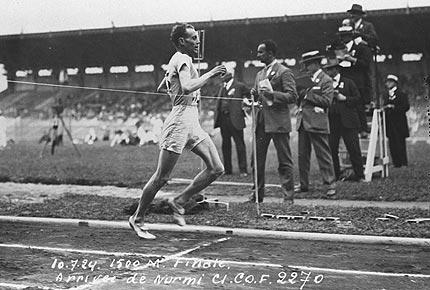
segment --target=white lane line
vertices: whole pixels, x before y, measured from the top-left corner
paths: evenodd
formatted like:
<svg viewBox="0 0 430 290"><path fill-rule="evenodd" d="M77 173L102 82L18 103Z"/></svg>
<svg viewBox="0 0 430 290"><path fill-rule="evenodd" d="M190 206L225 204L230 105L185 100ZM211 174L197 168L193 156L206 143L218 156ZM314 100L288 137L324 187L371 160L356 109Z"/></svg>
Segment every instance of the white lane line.
<svg viewBox="0 0 430 290"><path fill-rule="evenodd" d="M177 259L185 255L202 248L211 246L219 243L224 242L230 239L230 237L225 237L210 242L206 242L196 246L190 249L185 250L169 256L167 256L157 262L162 263L171 260ZM137 270L137 271L148 268L149 264L147 264L140 267L135 268L132 270Z"/></svg>
<svg viewBox="0 0 430 290"><path fill-rule="evenodd" d="M394 273L376 272L370 271L348 270L336 269L326 268L314 267L300 266L288 265L289 268L297 268L302 270L306 270L319 272L332 273L341 274L358 275L375 276L396 277L404 277L425 278L430 278L430 275L423 274L401 273Z"/></svg>
<svg viewBox="0 0 430 290"><path fill-rule="evenodd" d="M0 244L0 247L9 248L18 248L36 250L40 250L56 252L67 252L87 254L103 255L118 256L129 256L152 257L164 257L163 255L153 254L147 254L131 252L110 252L99 250L86 250L82 249L64 248L63 248L36 246L17 244Z"/></svg>
<svg viewBox="0 0 430 290"><path fill-rule="evenodd" d="M335 269L329 268L313 267L297 265L286 265L265 263L253 262L244 262L228 260L218 260L198 258L188 258L184 257L179 260L190 261L196 261L209 262L213 263L234 265L241 266L249 266L256 267L260 266L262 267L281 268L285 267L287 268L305 270L318 272L333 273L341 274L362 275L376 276L399 277L404 277L406 276L420 278L430 278L430 275L423 274L403 273L393 273L379 272L369 271L351 270Z"/></svg>
<svg viewBox="0 0 430 290"><path fill-rule="evenodd" d="M41 286L27 285L23 284L5 283L1 283L0 281L0 287L6 287L14 289L25 289L37 287L37 289L48 290L61 290L58 288L54 288Z"/></svg>
<svg viewBox="0 0 430 290"><path fill-rule="evenodd" d="M169 256L165 256L165 257L159 260L157 258L157 264L160 264L165 262L171 260L179 258L184 255L188 254L199 249L213 245L219 243L226 241L230 239L230 237L222 237L224 238L220 238L213 241L205 242L201 243L194 247L177 253ZM93 282L79 286L70 288L68 289L79 290L90 289L90 287L94 287L94 286L108 283L110 283L102 280L98 280L98 281ZM151 266L151 262L144 265L145 266L137 267L130 270L136 271L145 269ZM124 273L124 275L131 274L129 273Z"/></svg>

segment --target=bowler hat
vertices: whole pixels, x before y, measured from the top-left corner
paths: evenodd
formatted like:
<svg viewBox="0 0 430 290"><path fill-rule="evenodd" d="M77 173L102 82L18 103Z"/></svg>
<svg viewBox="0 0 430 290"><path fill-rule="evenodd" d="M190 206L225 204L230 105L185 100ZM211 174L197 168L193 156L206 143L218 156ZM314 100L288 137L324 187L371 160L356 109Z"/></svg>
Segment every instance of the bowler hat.
<svg viewBox="0 0 430 290"><path fill-rule="evenodd" d="M338 29L337 35L347 35L351 34L351 35L355 34L355 31L352 26L340 26Z"/></svg>
<svg viewBox="0 0 430 290"><path fill-rule="evenodd" d="M366 13L363 10L362 6L358 4L353 4L350 10L347 10L348 13L353 14L357 14L355 15L359 14L363 15Z"/></svg>
<svg viewBox="0 0 430 290"><path fill-rule="evenodd" d="M313 50L315 51L310 51L302 54L302 58L300 62L301 63L303 63L314 60L319 60L323 58L324 56L317 50Z"/></svg>

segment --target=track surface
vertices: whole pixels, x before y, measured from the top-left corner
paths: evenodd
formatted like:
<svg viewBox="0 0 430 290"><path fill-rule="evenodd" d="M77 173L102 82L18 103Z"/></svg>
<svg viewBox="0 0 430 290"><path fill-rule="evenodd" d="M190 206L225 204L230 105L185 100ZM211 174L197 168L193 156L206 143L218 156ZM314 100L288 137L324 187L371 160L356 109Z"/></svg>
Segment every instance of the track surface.
<svg viewBox="0 0 430 290"><path fill-rule="evenodd" d="M97 229L85 227L66 227L36 224L2 222L0 226L0 289L23 289L27 286L57 289L261 289L430 289L430 248L376 245L351 244L248 238L185 233L155 232L157 239L149 241L139 240L131 230L113 229ZM407 276L401 274L412 274Z"/></svg>

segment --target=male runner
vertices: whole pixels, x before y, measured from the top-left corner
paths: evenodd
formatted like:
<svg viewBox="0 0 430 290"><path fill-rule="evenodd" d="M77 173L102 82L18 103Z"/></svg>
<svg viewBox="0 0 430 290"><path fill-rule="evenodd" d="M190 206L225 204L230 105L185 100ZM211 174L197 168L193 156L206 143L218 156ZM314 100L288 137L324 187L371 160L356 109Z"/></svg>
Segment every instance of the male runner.
<svg viewBox="0 0 430 290"><path fill-rule="evenodd" d="M195 194L199 192L223 174L224 168L215 146L206 132L201 128L198 118L198 103L200 96L199 89L208 83L210 79L226 73L225 65L220 65L199 77L197 71L192 62L192 57L197 55L200 43L198 34L191 24L182 23L174 26L171 32L171 39L177 51L172 57L168 65L166 75L158 89L165 87L173 103L173 108L163 125L163 129L160 140L160 153L156 171L144 187L137 210L129 219L129 224L140 238L151 239L156 239L143 225L144 217L146 211L156 194L166 182L184 148L188 149L202 158L207 167L197 175L189 186L177 197L168 199L168 203L173 211L173 216L177 224L181 226L186 224L183 216L185 211L182 206Z"/></svg>

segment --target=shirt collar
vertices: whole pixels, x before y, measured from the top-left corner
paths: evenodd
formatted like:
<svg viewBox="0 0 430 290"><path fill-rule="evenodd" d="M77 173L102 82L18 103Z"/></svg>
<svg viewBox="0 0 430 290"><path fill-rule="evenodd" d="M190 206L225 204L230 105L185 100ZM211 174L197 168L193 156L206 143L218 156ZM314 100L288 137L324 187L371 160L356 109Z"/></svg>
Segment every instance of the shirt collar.
<svg viewBox="0 0 430 290"><path fill-rule="evenodd" d="M322 69L318 69L313 75L312 77L312 81L315 82L316 82L316 80L318 76L322 71Z"/></svg>
<svg viewBox="0 0 430 290"><path fill-rule="evenodd" d="M273 67L273 65L277 62L275 58L272 62L265 67L267 70Z"/></svg>
<svg viewBox="0 0 430 290"><path fill-rule="evenodd" d="M333 79L334 83L334 87L337 87L338 83L339 85L340 79L340 74L339 72L336 76L335 75Z"/></svg>
<svg viewBox="0 0 430 290"><path fill-rule="evenodd" d="M388 91L390 97L393 97L395 93L395 92L397 89L397 87L394 87Z"/></svg>
<svg viewBox="0 0 430 290"><path fill-rule="evenodd" d="M351 41L345 44L347 48L348 52L349 51L351 50L354 43L354 40L351 40Z"/></svg>
<svg viewBox="0 0 430 290"><path fill-rule="evenodd" d="M361 18L356 22L355 23L355 29L358 29L360 26L362 22L362 18Z"/></svg>

